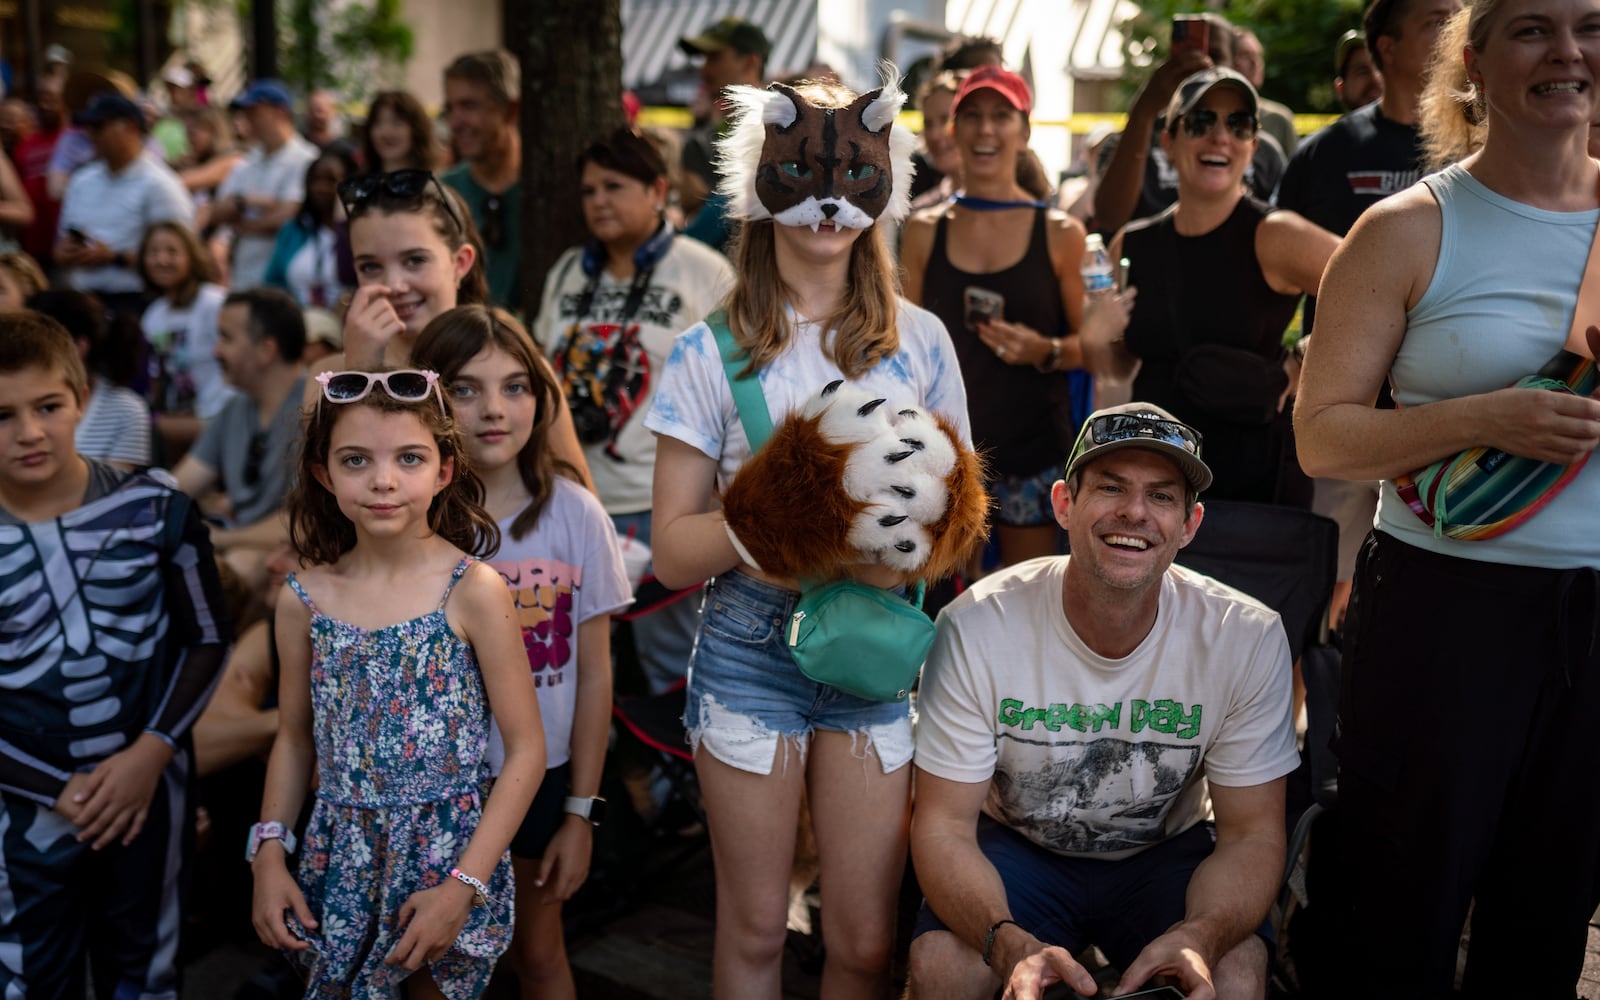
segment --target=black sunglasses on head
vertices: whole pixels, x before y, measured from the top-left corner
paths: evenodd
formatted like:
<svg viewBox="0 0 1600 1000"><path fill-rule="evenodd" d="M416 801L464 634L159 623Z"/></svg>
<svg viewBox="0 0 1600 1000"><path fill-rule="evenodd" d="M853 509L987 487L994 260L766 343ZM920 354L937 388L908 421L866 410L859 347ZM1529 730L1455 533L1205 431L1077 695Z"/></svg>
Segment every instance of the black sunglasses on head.
<svg viewBox="0 0 1600 1000"><path fill-rule="evenodd" d="M430 185L436 188L440 200L459 232L465 234L466 230L452 198L438 179L430 170L407 169L394 172L362 175L345 180L338 185L337 192L347 216L352 217L374 197L381 194L400 199L417 199L423 197Z"/></svg>
<svg viewBox="0 0 1600 1000"><path fill-rule="evenodd" d="M1201 138L1208 134L1219 120L1218 112L1208 109L1193 109L1181 116L1181 124L1186 134L1192 138ZM1244 111L1237 111L1228 114L1222 121L1236 139L1247 140L1255 136L1259 123L1255 115Z"/></svg>

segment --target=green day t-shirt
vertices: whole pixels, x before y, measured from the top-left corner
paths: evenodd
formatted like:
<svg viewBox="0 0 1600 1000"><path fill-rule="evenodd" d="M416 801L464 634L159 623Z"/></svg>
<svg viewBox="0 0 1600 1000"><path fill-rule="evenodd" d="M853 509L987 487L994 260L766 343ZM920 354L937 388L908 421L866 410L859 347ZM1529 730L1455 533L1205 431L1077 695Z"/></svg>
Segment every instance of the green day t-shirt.
<svg viewBox="0 0 1600 1000"><path fill-rule="evenodd" d="M983 812L1057 854L1108 859L1128 856L1183 832L1209 814L1208 780L1224 786L1251 786L1284 776L1299 764L1291 717L1291 659L1279 616L1258 602L1208 577L1174 565L1162 579L1157 621L1146 639L1128 656L1113 661L1091 651L1071 628L1061 607L1066 557L1031 560L984 579L944 609L921 683L915 763L938 777L961 782L991 782Z"/></svg>

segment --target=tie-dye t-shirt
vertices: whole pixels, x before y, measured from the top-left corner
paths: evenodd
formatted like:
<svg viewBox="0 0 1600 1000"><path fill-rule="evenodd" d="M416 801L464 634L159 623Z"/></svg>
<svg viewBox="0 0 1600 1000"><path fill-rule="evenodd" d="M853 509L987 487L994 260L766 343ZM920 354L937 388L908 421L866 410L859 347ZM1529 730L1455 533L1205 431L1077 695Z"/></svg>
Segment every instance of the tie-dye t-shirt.
<svg viewBox="0 0 1600 1000"><path fill-rule="evenodd" d="M683 441L719 462L718 485L724 488L751 453L712 331L702 322L677 337L645 425L649 430ZM971 444L965 391L952 342L941 321L928 311L901 301L898 317L899 351L856 379L854 383L899 405L916 404L947 417L959 430L962 441ZM831 382L844 377L824 348L820 325L802 321L784 351L759 373L761 387L775 426Z"/></svg>
<svg viewBox="0 0 1600 1000"><path fill-rule="evenodd" d="M614 526L595 496L566 477L556 476L550 501L533 528L521 541L511 536L512 517L498 522L503 537L497 554L485 561L499 573L511 590L537 691L546 742L547 768L568 762L578 680L577 650L578 626L593 616L621 611L633 602ZM496 776L504 762L504 747L497 725L491 731L487 758Z"/></svg>

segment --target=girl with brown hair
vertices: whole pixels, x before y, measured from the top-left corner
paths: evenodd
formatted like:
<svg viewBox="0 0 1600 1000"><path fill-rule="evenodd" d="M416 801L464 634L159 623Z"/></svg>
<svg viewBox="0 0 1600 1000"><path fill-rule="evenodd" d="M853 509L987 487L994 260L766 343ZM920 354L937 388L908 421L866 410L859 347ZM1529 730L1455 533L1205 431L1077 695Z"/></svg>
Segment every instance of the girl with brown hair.
<svg viewBox="0 0 1600 1000"><path fill-rule="evenodd" d="M633 600L614 529L598 500L578 483L558 474L549 436L559 410L560 388L523 327L505 310L480 305L457 307L434 320L419 337L413 354L416 363L438 370L475 471L485 483L485 507L498 524L502 543L490 563L511 590L546 737L546 773L510 847L516 879L516 917L510 956L524 998L570 1000L576 994L562 930L562 906L587 880L595 828L602 821L604 802L598 796L610 729L611 693L610 619ZM499 766L499 737L490 735L490 769Z"/></svg>
<svg viewBox="0 0 1600 1000"><path fill-rule="evenodd" d="M508 593L496 572L475 560L493 553L500 540L433 371L392 369L375 373L346 371L321 375L289 504L291 543L307 566L289 576L276 606L275 630L281 664L279 726L268 769L260 822L252 828L247 854L255 880L253 923L263 943L314 958L306 995L402 995L410 1000L482 993L511 934L512 876L506 850L543 774L544 744L537 703ZM492 711L504 732L504 764L491 790L486 760ZM315 801L294 875L286 862L297 846L293 831L316 770Z"/></svg>

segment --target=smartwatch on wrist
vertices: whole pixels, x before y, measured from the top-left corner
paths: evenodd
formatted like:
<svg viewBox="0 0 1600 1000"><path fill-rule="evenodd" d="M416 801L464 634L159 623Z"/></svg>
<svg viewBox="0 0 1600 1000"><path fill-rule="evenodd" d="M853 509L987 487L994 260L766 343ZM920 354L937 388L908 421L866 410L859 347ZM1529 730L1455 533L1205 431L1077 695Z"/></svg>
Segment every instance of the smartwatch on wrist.
<svg viewBox="0 0 1600 1000"><path fill-rule="evenodd" d="M569 796L564 799L563 812L583 818L595 826L599 826L605 818L606 800L600 796L588 797Z"/></svg>
<svg viewBox="0 0 1600 1000"><path fill-rule="evenodd" d="M280 840L286 853L293 855L297 846L297 840L293 832L283 823L272 821L255 823L250 829L245 858L248 864L254 860L262 843L268 840Z"/></svg>

